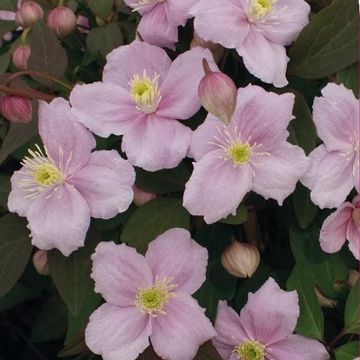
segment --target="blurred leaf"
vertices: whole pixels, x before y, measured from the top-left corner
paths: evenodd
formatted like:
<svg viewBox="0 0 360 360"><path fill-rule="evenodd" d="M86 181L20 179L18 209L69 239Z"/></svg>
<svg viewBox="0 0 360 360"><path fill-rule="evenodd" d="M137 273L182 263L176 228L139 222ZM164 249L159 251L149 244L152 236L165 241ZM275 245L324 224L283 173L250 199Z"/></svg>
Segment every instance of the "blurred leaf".
<svg viewBox="0 0 360 360"><path fill-rule="evenodd" d="M15 284L22 274L27 264L31 254L32 248L31 242L29 236L29 231L27 228L27 223L25 219L21 218L14 214L8 214L0 219L0 227L1 231L0 236L0 297L4 296Z"/></svg>
<svg viewBox="0 0 360 360"><path fill-rule="evenodd" d="M138 252L145 253L149 243L165 231L175 227L189 229L190 223L190 216L182 206L182 199L166 198L161 198L150 201L142 206L133 213L126 224L121 236L122 241L136 248Z"/></svg>
<svg viewBox="0 0 360 360"><path fill-rule="evenodd" d="M311 79L318 79L330 76L338 71L343 69L357 61L358 57L357 35L358 19L358 4L356 0L334 0L331 5L325 8L314 16L310 22L301 33L296 41L290 49L289 56L290 56L289 73Z"/></svg>
<svg viewBox="0 0 360 360"><path fill-rule="evenodd" d="M0 18L0 40L3 36L3 35L7 33L8 32L14 31L18 26L15 22L16 21L1 20Z"/></svg>
<svg viewBox="0 0 360 360"><path fill-rule="evenodd" d="M11 56L10 52L8 52L0 56L0 73L5 73L8 67L10 62Z"/></svg>
<svg viewBox="0 0 360 360"><path fill-rule="evenodd" d="M359 70L358 72L359 63L356 63L342 70L337 73L337 82L342 84L349 89L351 89L356 97L359 97Z"/></svg>
<svg viewBox="0 0 360 360"><path fill-rule="evenodd" d="M247 219L248 213L246 206L242 205L240 205L237 209L235 215L231 215L231 214L224 219L220 220L221 224L222 223L233 225L236 225L244 223Z"/></svg>
<svg viewBox="0 0 360 360"><path fill-rule="evenodd" d="M37 298L40 294L35 290L19 283L17 283L7 294L0 299L0 312L8 310L24 302Z"/></svg>
<svg viewBox="0 0 360 360"><path fill-rule="evenodd" d="M1 0L1 10L5 10L16 11L17 9L17 0Z"/></svg>
<svg viewBox="0 0 360 360"><path fill-rule="evenodd" d="M198 352L194 359L195 360L220 360L222 359L215 348L212 344L211 341L208 341L200 347Z"/></svg>
<svg viewBox="0 0 360 360"><path fill-rule="evenodd" d="M94 14L99 17L103 19L106 19L112 9L112 8L114 1L112 0L100 0L102 1L96 0L86 0L86 2L89 7Z"/></svg>
<svg viewBox="0 0 360 360"><path fill-rule="evenodd" d="M75 337L73 337L70 341L66 342L64 347L57 355L57 357L62 358L64 358L81 354L86 353L90 353L90 351L87 347L85 343L84 331L80 331Z"/></svg>
<svg viewBox="0 0 360 360"><path fill-rule="evenodd" d="M360 293L359 284L359 280L356 285L352 289L347 300L345 307L344 322L345 322L344 329L344 333L351 334L359 334L359 312L360 308L359 291Z"/></svg>
<svg viewBox="0 0 360 360"><path fill-rule="evenodd" d="M7 206L8 195L9 195L11 189L10 180L10 176L6 175L0 174L0 207L2 207L6 208Z"/></svg>
<svg viewBox="0 0 360 360"><path fill-rule="evenodd" d="M360 355L359 352L359 342L355 341L353 341L339 347L334 351L336 360L353 360Z"/></svg>

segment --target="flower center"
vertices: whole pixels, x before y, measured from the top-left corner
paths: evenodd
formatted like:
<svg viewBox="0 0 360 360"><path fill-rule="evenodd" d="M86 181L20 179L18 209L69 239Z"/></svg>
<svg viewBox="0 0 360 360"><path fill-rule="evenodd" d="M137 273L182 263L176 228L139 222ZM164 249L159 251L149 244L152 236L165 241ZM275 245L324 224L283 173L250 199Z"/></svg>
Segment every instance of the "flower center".
<svg viewBox="0 0 360 360"><path fill-rule="evenodd" d="M251 152L251 148L249 144L247 143L233 143L227 150L228 155L233 162L234 164L239 166L244 164L248 162Z"/></svg>
<svg viewBox="0 0 360 360"><path fill-rule="evenodd" d="M263 345L256 341L247 341L234 348L233 353L235 353L239 359L240 360L263 360L265 359L264 352L265 354L265 349Z"/></svg>
<svg viewBox="0 0 360 360"><path fill-rule="evenodd" d="M160 90L159 92L158 83L159 75L155 74L153 78L150 78L146 73L145 69L142 76L135 74L129 83L130 87L130 94L131 98L136 105L138 109L146 113L151 113L155 112L161 99Z"/></svg>
<svg viewBox="0 0 360 360"><path fill-rule="evenodd" d="M260 18L264 16L269 13L272 9L273 5L276 0L252 0L251 8L251 12L256 18Z"/></svg>
<svg viewBox="0 0 360 360"><path fill-rule="evenodd" d="M59 169L54 165L50 163L44 163L36 166L36 168L33 172L33 175L34 181L43 186L48 186L53 185L57 183L62 179L62 175Z"/></svg>

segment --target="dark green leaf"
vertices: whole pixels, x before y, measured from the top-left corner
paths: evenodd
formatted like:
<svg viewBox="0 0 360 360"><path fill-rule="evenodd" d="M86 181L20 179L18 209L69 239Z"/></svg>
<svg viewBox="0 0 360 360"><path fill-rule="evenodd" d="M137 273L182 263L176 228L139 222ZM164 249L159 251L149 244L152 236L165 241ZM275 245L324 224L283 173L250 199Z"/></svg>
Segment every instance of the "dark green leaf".
<svg viewBox="0 0 360 360"><path fill-rule="evenodd" d="M10 181L10 176L0 174L0 207L2 207L6 208L7 206L7 202L9 193L11 188Z"/></svg>
<svg viewBox="0 0 360 360"><path fill-rule="evenodd" d="M0 73L5 73L8 67L10 62L11 56L10 52L8 52L0 56Z"/></svg>
<svg viewBox="0 0 360 360"><path fill-rule="evenodd" d="M359 356L359 343L356 341L352 341L354 342L351 342L341 346L334 351L336 360L355 360L355 358Z"/></svg>
<svg viewBox="0 0 360 360"><path fill-rule="evenodd" d="M1 20L0 18L0 40L3 36L3 35L16 29L18 25L13 21Z"/></svg>
<svg viewBox="0 0 360 360"><path fill-rule="evenodd" d="M68 342L66 342L64 347L57 355L57 357L62 358L64 358L77 355L86 353L90 353L90 351L85 344L84 331L81 331L74 337Z"/></svg>
<svg viewBox="0 0 360 360"><path fill-rule="evenodd" d="M342 70L337 73L337 82L342 84L349 89L351 89L356 97L360 96L359 95L359 70L358 72L359 63L356 63Z"/></svg>
<svg viewBox="0 0 360 360"><path fill-rule="evenodd" d="M345 308L344 321L345 322L344 329L344 333L355 334L359 334L359 314L360 308L359 291L360 293L359 284L359 280L356 285L352 289L347 300Z"/></svg>
<svg viewBox="0 0 360 360"><path fill-rule="evenodd" d="M17 11L17 0L1 0L1 10Z"/></svg>
<svg viewBox="0 0 360 360"><path fill-rule="evenodd" d="M212 344L211 341L208 341L200 347L198 352L194 360L220 360L222 359L215 348Z"/></svg>
<svg viewBox="0 0 360 360"><path fill-rule="evenodd" d="M103 19L106 19L112 9L112 8L114 1L112 0L100 0L102 1L96 0L86 0L87 5L88 5L93 13L97 16Z"/></svg>
<svg viewBox="0 0 360 360"><path fill-rule="evenodd" d="M19 283L17 283L7 294L0 299L0 312L5 311L14 307L22 303L33 299L38 297L39 293L35 290Z"/></svg>
<svg viewBox="0 0 360 360"><path fill-rule="evenodd" d="M247 219L248 213L246 206L240 205L237 209L236 213L235 215L231 215L231 214L224 219L220 220L220 222L227 224L236 225L244 223Z"/></svg>

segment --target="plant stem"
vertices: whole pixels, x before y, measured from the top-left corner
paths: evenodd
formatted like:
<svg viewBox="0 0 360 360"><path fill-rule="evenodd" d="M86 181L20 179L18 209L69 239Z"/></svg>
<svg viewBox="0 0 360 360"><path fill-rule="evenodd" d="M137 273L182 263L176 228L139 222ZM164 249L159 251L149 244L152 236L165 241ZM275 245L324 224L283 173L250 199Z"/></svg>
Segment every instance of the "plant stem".
<svg viewBox="0 0 360 360"><path fill-rule="evenodd" d="M2 92L6 94L34 99L41 100L49 101L53 100L56 96L49 94L44 93L36 90L30 89L21 89L7 86L3 85L0 85L0 92Z"/></svg>
<svg viewBox="0 0 360 360"><path fill-rule="evenodd" d="M345 334L342 329L342 331L337 335L336 335L334 339L329 343L327 347L330 349L332 349L335 344L336 346L336 344Z"/></svg>

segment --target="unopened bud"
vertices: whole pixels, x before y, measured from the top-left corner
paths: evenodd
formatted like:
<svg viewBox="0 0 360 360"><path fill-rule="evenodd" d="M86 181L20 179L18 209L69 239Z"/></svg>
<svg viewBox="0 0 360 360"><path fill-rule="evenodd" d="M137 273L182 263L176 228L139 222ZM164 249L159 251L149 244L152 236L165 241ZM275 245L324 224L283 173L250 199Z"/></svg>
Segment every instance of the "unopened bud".
<svg viewBox="0 0 360 360"><path fill-rule="evenodd" d="M34 255L32 260L33 264L34 267L39 274L44 276L49 274L48 262L47 251L42 250L38 250Z"/></svg>
<svg viewBox="0 0 360 360"><path fill-rule="evenodd" d="M18 123L26 123L31 121L32 117L32 105L30 100L26 98L18 96L9 95L5 95L1 98L0 105L0 109L2 114L4 118L11 122Z"/></svg>
<svg viewBox="0 0 360 360"><path fill-rule="evenodd" d="M89 33L90 26L89 19L86 17L82 15L78 15L77 18L77 27L80 32L85 34Z"/></svg>
<svg viewBox="0 0 360 360"><path fill-rule="evenodd" d="M133 201L137 207L141 206L150 201L156 198L156 194L155 193L147 192L138 187L139 186L134 185L133 187L134 195Z"/></svg>
<svg viewBox="0 0 360 360"><path fill-rule="evenodd" d="M68 35L73 32L77 25L76 17L74 13L70 8L64 6L60 6L50 11L47 21L48 26L55 32L58 37L64 37Z"/></svg>
<svg viewBox="0 0 360 360"><path fill-rule="evenodd" d="M19 45L21 46L17 47L12 56L12 61L17 68L17 69L22 70L26 70L28 67L28 60L31 54L31 47L28 45L22 46L24 45Z"/></svg>
<svg viewBox="0 0 360 360"><path fill-rule="evenodd" d="M321 307L326 308L332 308L336 307L337 303L337 301L332 299L326 298L315 286L314 290L319 302Z"/></svg>
<svg viewBox="0 0 360 360"><path fill-rule="evenodd" d="M224 268L231 274L236 277L242 278L251 277L255 272L258 267L260 260L260 255L258 250L255 246L245 243L241 243L235 240L224 252L221 257L221 262Z"/></svg>
<svg viewBox="0 0 360 360"><path fill-rule="evenodd" d="M218 64L223 56L225 51L225 48L219 44L211 42L212 41L206 41L199 36L194 32L194 36L192 40L190 45L190 49L198 46L204 48L209 49L212 54L214 58L214 61Z"/></svg>
<svg viewBox="0 0 360 360"><path fill-rule="evenodd" d="M229 123L235 110L237 94L237 89L232 79L223 73L211 71L207 62L204 58L203 63L205 75L200 82L198 90L198 96L203 107L209 112L217 117L226 124Z"/></svg>
<svg viewBox="0 0 360 360"><path fill-rule="evenodd" d="M15 19L17 23L18 24L24 28L30 27L43 18L44 13L42 8L40 5L33 1L24 1L20 6L16 12Z"/></svg>

